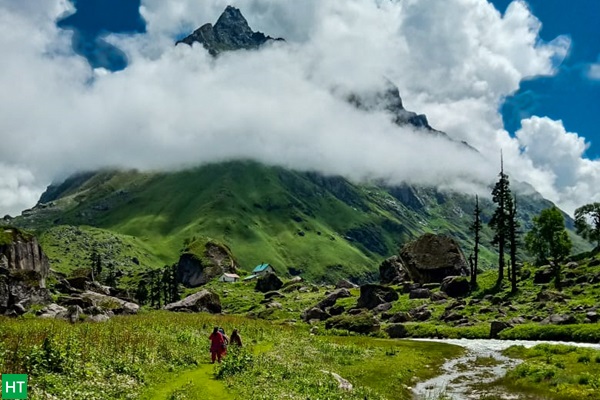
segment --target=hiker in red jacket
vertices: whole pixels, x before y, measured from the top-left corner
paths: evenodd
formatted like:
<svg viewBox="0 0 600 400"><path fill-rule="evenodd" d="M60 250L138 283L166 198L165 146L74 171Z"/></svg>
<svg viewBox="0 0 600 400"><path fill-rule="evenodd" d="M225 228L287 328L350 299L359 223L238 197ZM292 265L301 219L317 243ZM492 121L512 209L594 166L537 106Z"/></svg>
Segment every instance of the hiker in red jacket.
<svg viewBox="0 0 600 400"><path fill-rule="evenodd" d="M212 334L208 337L211 342L211 348L210 346L212 364L214 364L216 359L220 363L225 354L226 350L226 343L225 338L221 332L219 332L219 328L215 327Z"/></svg>

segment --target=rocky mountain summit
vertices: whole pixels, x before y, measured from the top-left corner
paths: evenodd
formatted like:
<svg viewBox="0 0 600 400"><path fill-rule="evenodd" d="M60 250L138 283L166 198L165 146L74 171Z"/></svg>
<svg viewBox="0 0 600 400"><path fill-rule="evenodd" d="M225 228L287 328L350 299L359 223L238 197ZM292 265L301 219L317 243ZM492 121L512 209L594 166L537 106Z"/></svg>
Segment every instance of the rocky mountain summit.
<svg viewBox="0 0 600 400"><path fill-rule="evenodd" d="M227 51L245 49L256 49L270 41L284 41L280 38L273 38L262 33L253 31L239 9L228 5L214 26L209 23L203 25L187 37L177 42L176 44L184 43L191 46L194 43L201 43L208 50L211 55L215 56L222 52Z"/></svg>

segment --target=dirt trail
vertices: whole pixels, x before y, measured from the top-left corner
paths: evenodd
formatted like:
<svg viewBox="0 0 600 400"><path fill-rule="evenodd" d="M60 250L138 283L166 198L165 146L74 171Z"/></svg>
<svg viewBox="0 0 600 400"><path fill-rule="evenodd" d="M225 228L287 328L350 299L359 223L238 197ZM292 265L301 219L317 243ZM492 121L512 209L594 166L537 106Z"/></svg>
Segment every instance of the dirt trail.
<svg viewBox="0 0 600 400"><path fill-rule="evenodd" d="M600 344L554 342L542 341L515 341L467 339L442 339L438 340L418 339L424 341L432 341L456 345L463 347L468 351L464 356L446 361L442 368L443 374L416 385L414 389L415 398L419 400L435 399L442 395L451 400L474 400L479 399L485 394L491 394L506 400L520 399L517 394L506 392L498 387L493 394L488 391L484 393L477 390L478 385L492 382L504 376L508 370L518 365L522 361L502 356L502 351L511 346L520 345L529 348L542 343L568 345L600 349Z"/></svg>

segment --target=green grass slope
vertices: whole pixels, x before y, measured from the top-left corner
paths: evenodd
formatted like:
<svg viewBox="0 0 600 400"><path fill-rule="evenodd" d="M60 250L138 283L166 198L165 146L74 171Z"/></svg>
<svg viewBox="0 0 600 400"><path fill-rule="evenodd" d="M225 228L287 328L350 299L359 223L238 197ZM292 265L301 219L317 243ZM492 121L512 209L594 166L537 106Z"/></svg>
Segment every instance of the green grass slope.
<svg viewBox="0 0 600 400"><path fill-rule="evenodd" d="M227 245L245 270L250 270L260 262L269 262L283 275L300 273L308 279L331 282L341 277L349 277L359 281L372 280L376 275L379 261L394 254L403 243L425 232L450 234L458 239L466 251L472 247L471 236L468 229L474 204L474 197L406 186L391 188L374 185L357 185L339 177L326 177L313 173L302 173L252 162L239 162L219 163L173 173L141 173L133 171L108 171L73 176L62 184L50 187L34 210L27 210L14 223L43 232L59 225L90 226L118 235L126 235L139 248L139 252L148 254L148 262L172 263L176 261L185 241L197 237L209 237ZM550 203L536 196L522 196L519 201L524 228L529 226L531 218ZM492 264L494 257L493 249L483 248L484 266ZM492 204L483 200L484 222L491 216ZM486 228L483 233L483 246L491 241L491 232ZM67 269L68 260L59 262L60 269Z"/></svg>

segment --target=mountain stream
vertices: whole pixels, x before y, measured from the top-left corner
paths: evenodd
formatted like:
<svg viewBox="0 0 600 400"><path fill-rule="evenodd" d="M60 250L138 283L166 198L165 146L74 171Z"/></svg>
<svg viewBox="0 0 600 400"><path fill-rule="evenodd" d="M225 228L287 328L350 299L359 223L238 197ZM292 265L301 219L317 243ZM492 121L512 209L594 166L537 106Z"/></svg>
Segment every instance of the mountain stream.
<svg viewBox="0 0 600 400"><path fill-rule="evenodd" d="M417 400L432 400L440 398L451 400L474 400L479 399L483 396L492 394L504 400L515 400L521 398L516 394L512 394L495 388L492 393L487 390L477 389L483 384L490 383L504 376L508 370L520 364L521 360L510 358L502 355L502 351L512 346L519 345L529 348L542 343L567 345L600 349L600 344L541 341L515 341L483 339L414 339L422 341L432 341L461 346L468 351L461 357L446 361L442 368L443 374L423 382L418 383L413 390Z"/></svg>

